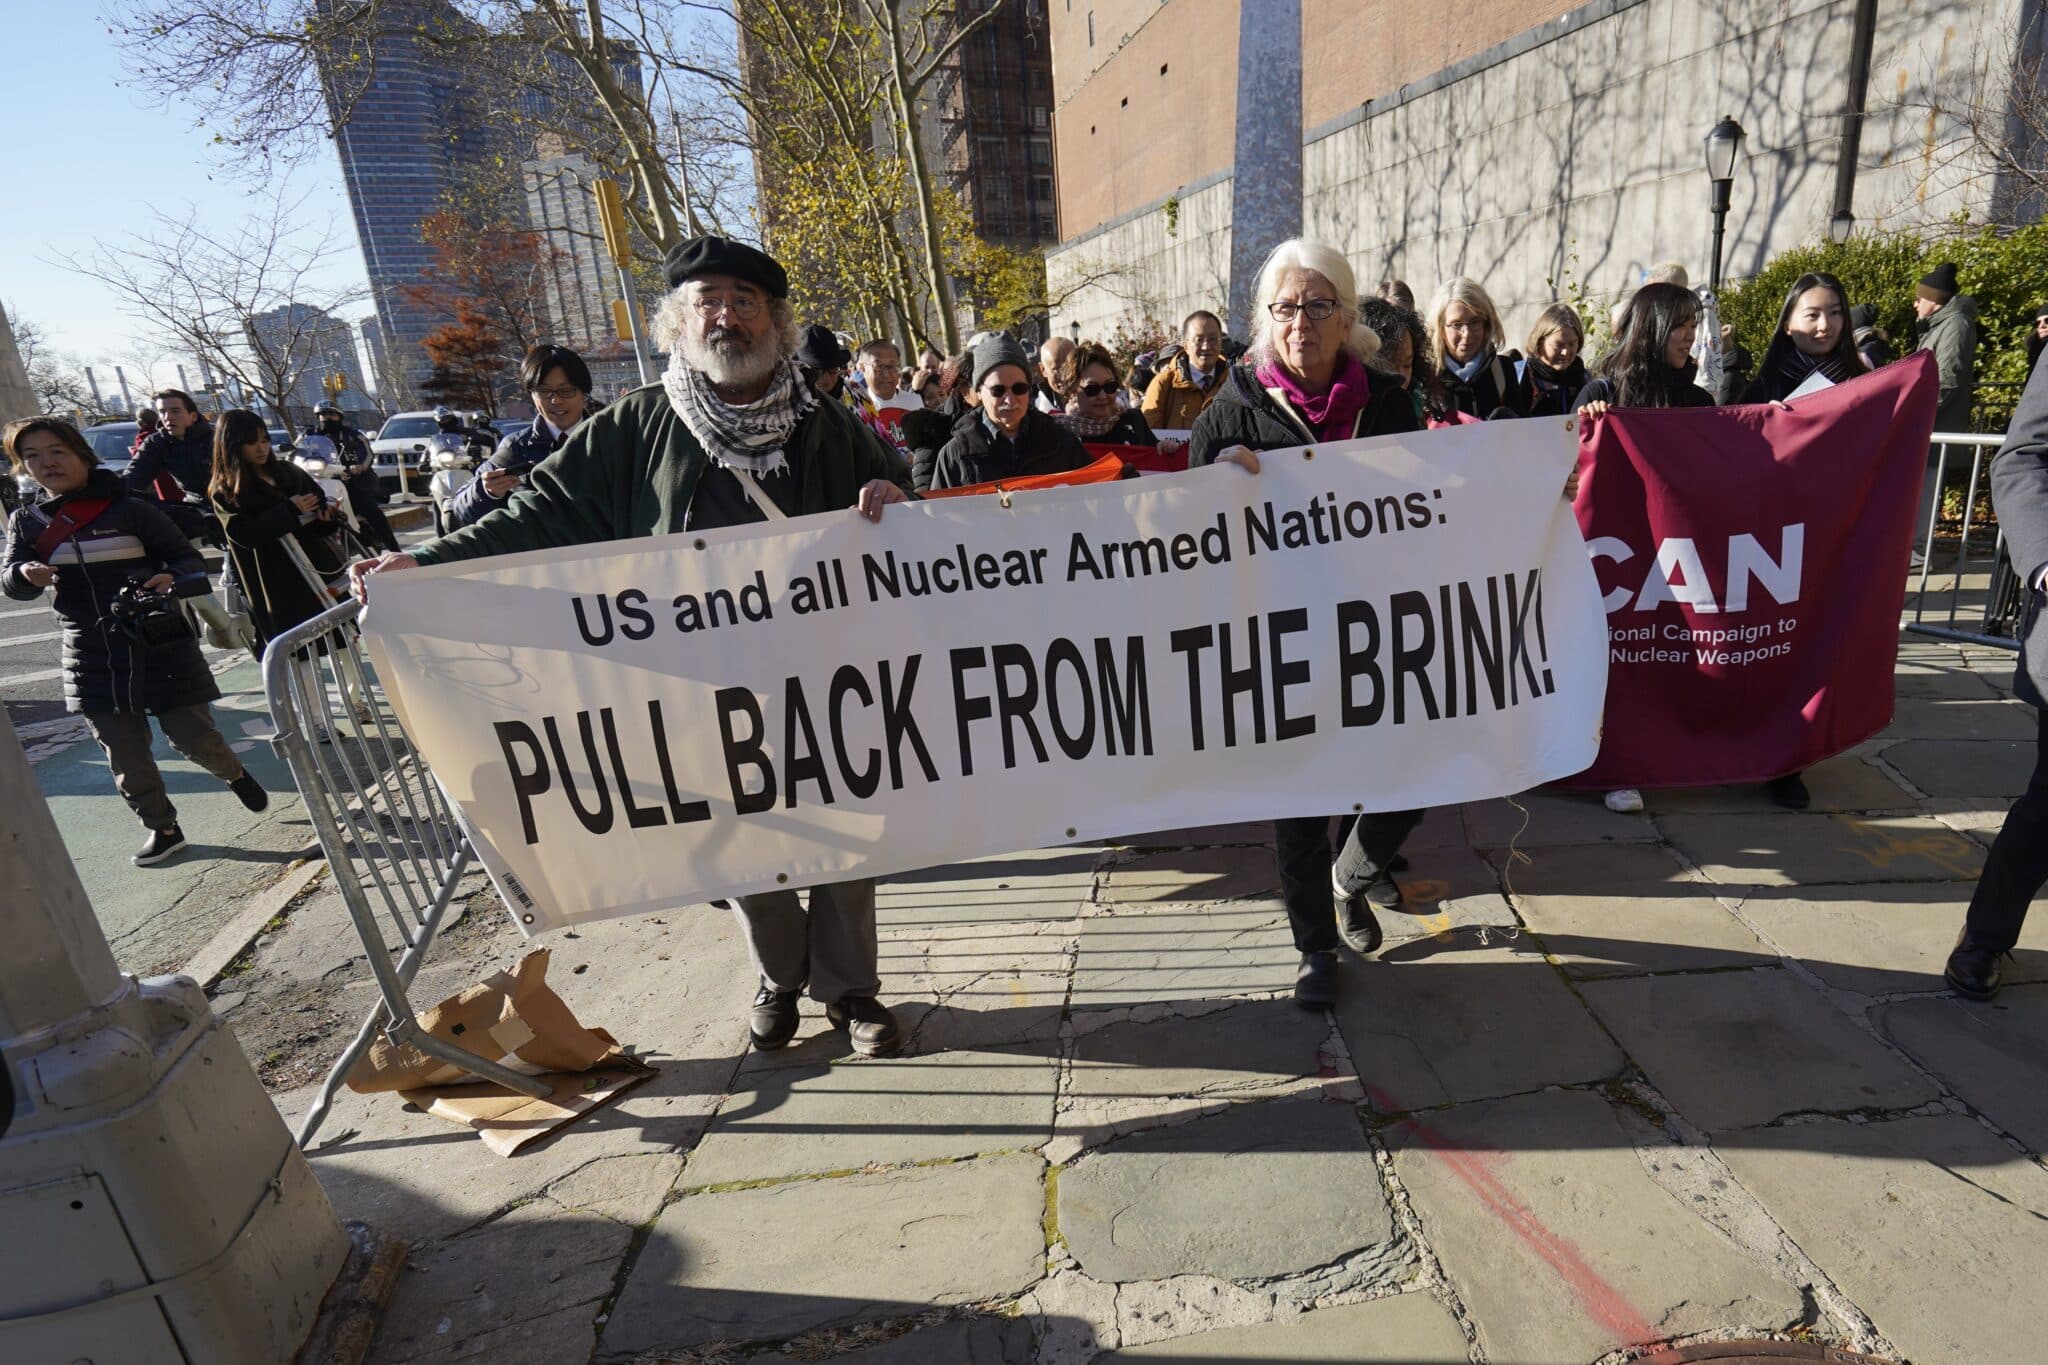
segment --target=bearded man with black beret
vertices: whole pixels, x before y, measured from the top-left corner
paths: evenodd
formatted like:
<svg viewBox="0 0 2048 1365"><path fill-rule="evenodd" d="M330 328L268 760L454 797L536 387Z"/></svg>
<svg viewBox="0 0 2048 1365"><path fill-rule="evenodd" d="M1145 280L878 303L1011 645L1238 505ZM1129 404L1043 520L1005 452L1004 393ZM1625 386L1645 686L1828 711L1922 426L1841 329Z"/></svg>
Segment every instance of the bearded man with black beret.
<svg viewBox="0 0 2048 1365"><path fill-rule="evenodd" d="M763 251L723 237L703 236L678 243L664 258L670 286L655 319L656 338L672 355L661 382L634 391L587 419L558 450L539 463L506 504L473 524L403 554L391 554L354 566L357 596L366 597L369 578L418 565L752 523L854 508L877 521L886 505L913 497L904 464L842 404L821 399L793 360L798 333L783 266ZM748 1021L753 1042L763 1050L784 1047L798 1030L798 998L807 990L861 1055L887 1055L900 1044L896 1022L879 1000L874 881L863 879L811 888L808 914L791 890L739 897L735 906L762 982Z"/></svg>

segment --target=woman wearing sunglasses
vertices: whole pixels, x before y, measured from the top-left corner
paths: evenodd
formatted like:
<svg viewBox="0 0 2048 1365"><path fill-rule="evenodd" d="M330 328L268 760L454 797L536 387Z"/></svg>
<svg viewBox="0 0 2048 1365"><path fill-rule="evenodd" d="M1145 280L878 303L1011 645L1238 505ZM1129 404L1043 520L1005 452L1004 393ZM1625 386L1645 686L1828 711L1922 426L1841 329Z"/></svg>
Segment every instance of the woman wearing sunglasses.
<svg viewBox="0 0 2048 1365"><path fill-rule="evenodd" d="M1122 380L1113 356L1097 342L1083 342L1065 361L1055 385L1068 399L1065 413L1056 420L1083 442L1156 446L1160 444L1140 410L1126 408L1121 404Z"/></svg>
<svg viewBox="0 0 2048 1365"><path fill-rule="evenodd" d="M1005 332L985 335L971 351L972 384L977 405L958 419L951 438L938 454L931 482L932 489L959 487L999 480L1071 471L1091 462L1080 440L1048 414L1035 410L1032 401L1034 389L1023 345Z"/></svg>

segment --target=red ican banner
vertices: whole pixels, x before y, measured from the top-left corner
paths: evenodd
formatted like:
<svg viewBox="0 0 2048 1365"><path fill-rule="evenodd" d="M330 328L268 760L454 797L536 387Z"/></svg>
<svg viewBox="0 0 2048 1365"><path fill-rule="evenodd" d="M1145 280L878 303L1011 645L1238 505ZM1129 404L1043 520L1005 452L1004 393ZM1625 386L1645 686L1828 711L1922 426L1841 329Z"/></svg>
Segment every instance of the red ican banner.
<svg viewBox="0 0 2048 1365"><path fill-rule="evenodd" d="M1793 401L1728 409L1614 410L1581 434L1577 512L1609 615L1609 677L1601 748L1595 763L1567 785L1590 788L1685 786L1761 781L1802 770L1867 738L1890 723L1899 622L1916 511L1937 400L1933 356L1923 352L1860 378Z"/></svg>

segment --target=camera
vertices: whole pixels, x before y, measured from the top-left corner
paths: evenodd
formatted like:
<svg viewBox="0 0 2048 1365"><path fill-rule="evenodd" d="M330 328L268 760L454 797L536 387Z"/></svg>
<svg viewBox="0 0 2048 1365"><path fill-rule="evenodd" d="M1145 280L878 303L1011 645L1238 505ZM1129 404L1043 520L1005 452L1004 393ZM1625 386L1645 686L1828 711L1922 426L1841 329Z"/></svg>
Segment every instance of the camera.
<svg viewBox="0 0 2048 1365"><path fill-rule="evenodd" d="M146 649L173 644L196 637L190 622L173 595L147 589L138 584L131 583L121 588L114 598L108 613L117 627L128 640Z"/></svg>

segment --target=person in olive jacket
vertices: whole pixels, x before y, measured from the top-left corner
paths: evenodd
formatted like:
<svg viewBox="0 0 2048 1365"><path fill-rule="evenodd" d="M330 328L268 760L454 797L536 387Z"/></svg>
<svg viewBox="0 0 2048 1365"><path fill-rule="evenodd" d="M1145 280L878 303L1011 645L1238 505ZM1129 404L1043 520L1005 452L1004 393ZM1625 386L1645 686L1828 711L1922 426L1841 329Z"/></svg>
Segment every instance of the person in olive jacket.
<svg viewBox="0 0 2048 1365"><path fill-rule="evenodd" d="M1417 414L1404 389L1391 376L1371 376L1360 356L1373 335L1358 326L1353 272L1340 251L1296 238L1275 249L1259 275L1253 346L1197 420L1190 436L1190 468L1201 467L1249 452L1415 431ZM1378 949L1383 934L1372 907L1393 908L1402 894L1391 872L1401 844L1423 817L1423 810L1347 815L1334 864L1328 816L1275 820L1275 848L1282 893L1300 960L1294 998L1303 1008L1327 1009L1336 995L1336 949L1340 937L1362 956Z"/></svg>
<svg viewBox="0 0 2048 1365"><path fill-rule="evenodd" d="M878 522L886 505L911 499L909 467L844 404L824 397L802 377L794 358L797 330L785 267L753 246L714 235L677 242L663 262L672 291L657 310L656 336L672 357L660 383L634 391L586 420L534 469L503 507L416 550L353 566L359 597L378 576L377 592L404 590L402 577L386 586L381 576L418 565L449 563L510 552L609 542L690 530L709 530L837 511L853 506ZM858 1054L877 1057L894 1051L902 1041L894 1016L877 998L880 984L874 879L858 878L810 887L808 907L789 889L738 896L735 905L760 982L748 1020L753 1044L764 1051L786 1047L799 1028L798 1000L807 989Z"/></svg>
<svg viewBox="0 0 2048 1365"><path fill-rule="evenodd" d="M187 846L152 750L151 716L174 748L226 784L249 811L266 809L267 793L230 747L211 716L210 703L221 695L192 630L160 617L153 632L130 631L115 612L116 597L127 587L191 598L210 591L200 554L156 505L129 492L118 475L99 467L90 445L70 422L42 416L11 424L4 443L14 470L32 476L47 496L11 516L0 588L14 600L33 601L55 585L54 609L61 623L66 710L83 716L106 755L116 787L149 833L133 860L139 867L160 864Z"/></svg>
<svg viewBox="0 0 2048 1365"><path fill-rule="evenodd" d="M1072 471L1091 462L1081 441L1049 415L1033 407L1029 358L1020 343L1005 332L985 335L972 350L972 383L979 405L960 418L934 464L931 488L945 489L1009 479Z"/></svg>

